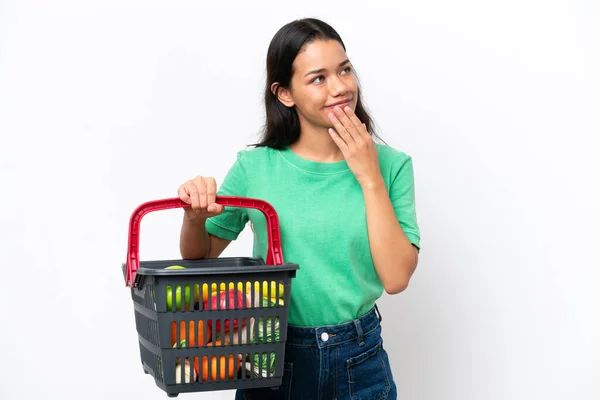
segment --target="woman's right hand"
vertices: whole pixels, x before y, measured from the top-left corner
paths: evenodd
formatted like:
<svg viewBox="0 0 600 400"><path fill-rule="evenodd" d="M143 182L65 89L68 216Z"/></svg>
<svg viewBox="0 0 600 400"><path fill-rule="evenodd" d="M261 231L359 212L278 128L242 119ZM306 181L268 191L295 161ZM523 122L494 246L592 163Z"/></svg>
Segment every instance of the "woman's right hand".
<svg viewBox="0 0 600 400"><path fill-rule="evenodd" d="M191 207L184 207L185 217L191 222L204 223L206 219L220 214L224 211L224 206L216 203L217 186L214 177L209 177L197 176L197 177L182 184L178 189L179 198L186 203L191 205Z"/></svg>

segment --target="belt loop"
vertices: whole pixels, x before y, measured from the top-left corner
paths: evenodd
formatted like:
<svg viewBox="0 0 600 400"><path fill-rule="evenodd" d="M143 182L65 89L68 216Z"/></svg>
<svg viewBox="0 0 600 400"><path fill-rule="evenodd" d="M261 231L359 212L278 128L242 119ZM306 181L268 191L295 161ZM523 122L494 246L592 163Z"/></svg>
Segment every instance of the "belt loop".
<svg viewBox="0 0 600 400"><path fill-rule="evenodd" d="M359 319L356 319L352 322L354 322L355 327L358 334L357 341L358 339L359 346L363 346L364 344L364 340L362 327L361 322Z"/></svg>
<svg viewBox="0 0 600 400"><path fill-rule="evenodd" d="M381 312L380 314L379 310L376 303L375 306L375 310L378 317L380 324L382 320Z"/></svg>

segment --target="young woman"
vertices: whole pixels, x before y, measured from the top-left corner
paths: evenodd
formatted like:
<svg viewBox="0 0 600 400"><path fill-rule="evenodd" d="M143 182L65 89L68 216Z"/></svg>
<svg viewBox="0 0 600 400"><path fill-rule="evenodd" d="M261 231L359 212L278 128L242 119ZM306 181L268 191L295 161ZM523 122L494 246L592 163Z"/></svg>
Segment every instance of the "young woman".
<svg viewBox="0 0 600 400"><path fill-rule="evenodd" d="M363 105L358 83L342 39L332 27L318 19L302 19L286 24L274 36L267 53L267 78L265 95L266 121L264 136L253 148L241 151L218 190L214 177L198 176L178 188L179 197L192 206L185 208L181 234L181 255L187 259L218 257L232 240L236 239L247 223L251 222L254 232L253 256L265 258L268 245L265 218L258 210L224 207L214 202L217 194L264 199L273 205L279 216L282 248L285 260L299 264L300 268L293 280L283 382L278 390L265 389L237 390L236 399L396 399L396 388L387 354L382 345L380 317L375 303L384 291L395 295L406 288L418 262L420 235L416 217L412 158L405 153L375 142L372 121Z"/></svg>

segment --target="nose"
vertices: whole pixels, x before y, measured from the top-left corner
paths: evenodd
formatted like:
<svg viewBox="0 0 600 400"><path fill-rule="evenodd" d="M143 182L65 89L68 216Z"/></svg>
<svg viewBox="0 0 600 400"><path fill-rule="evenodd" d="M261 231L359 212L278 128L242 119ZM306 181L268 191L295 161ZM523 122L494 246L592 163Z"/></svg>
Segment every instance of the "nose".
<svg viewBox="0 0 600 400"><path fill-rule="evenodd" d="M333 77L335 78L329 80L329 89L332 97L336 97L345 95L348 92L349 88L347 84L339 77Z"/></svg>

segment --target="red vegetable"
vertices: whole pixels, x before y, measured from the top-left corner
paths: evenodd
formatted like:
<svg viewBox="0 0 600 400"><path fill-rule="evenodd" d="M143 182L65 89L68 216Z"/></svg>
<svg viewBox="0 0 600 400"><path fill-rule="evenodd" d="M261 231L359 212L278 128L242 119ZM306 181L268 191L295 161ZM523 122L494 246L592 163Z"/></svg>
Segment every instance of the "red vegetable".
<svg viewBox="0 0 600 400"><path fill-rule="evenodd" d="M230 290L220 292L220 296L216 291L212 293L210 298L211 302L211 310L241 309L246 305L246 297L244 292L236 289L228 289ZM217 334L221 329L221 320L216 320L216 328ZM230 320L226 319L225 322L225 331L230 330ZM238 329L238 321L237 318L233 320L234 329ZM208 330L210 331L212 326L212 321L208 320L207 323ZM208 302L204 302L204 310L208 310ZM227 297L229 302L229 307L227 307Z"/></svg>

